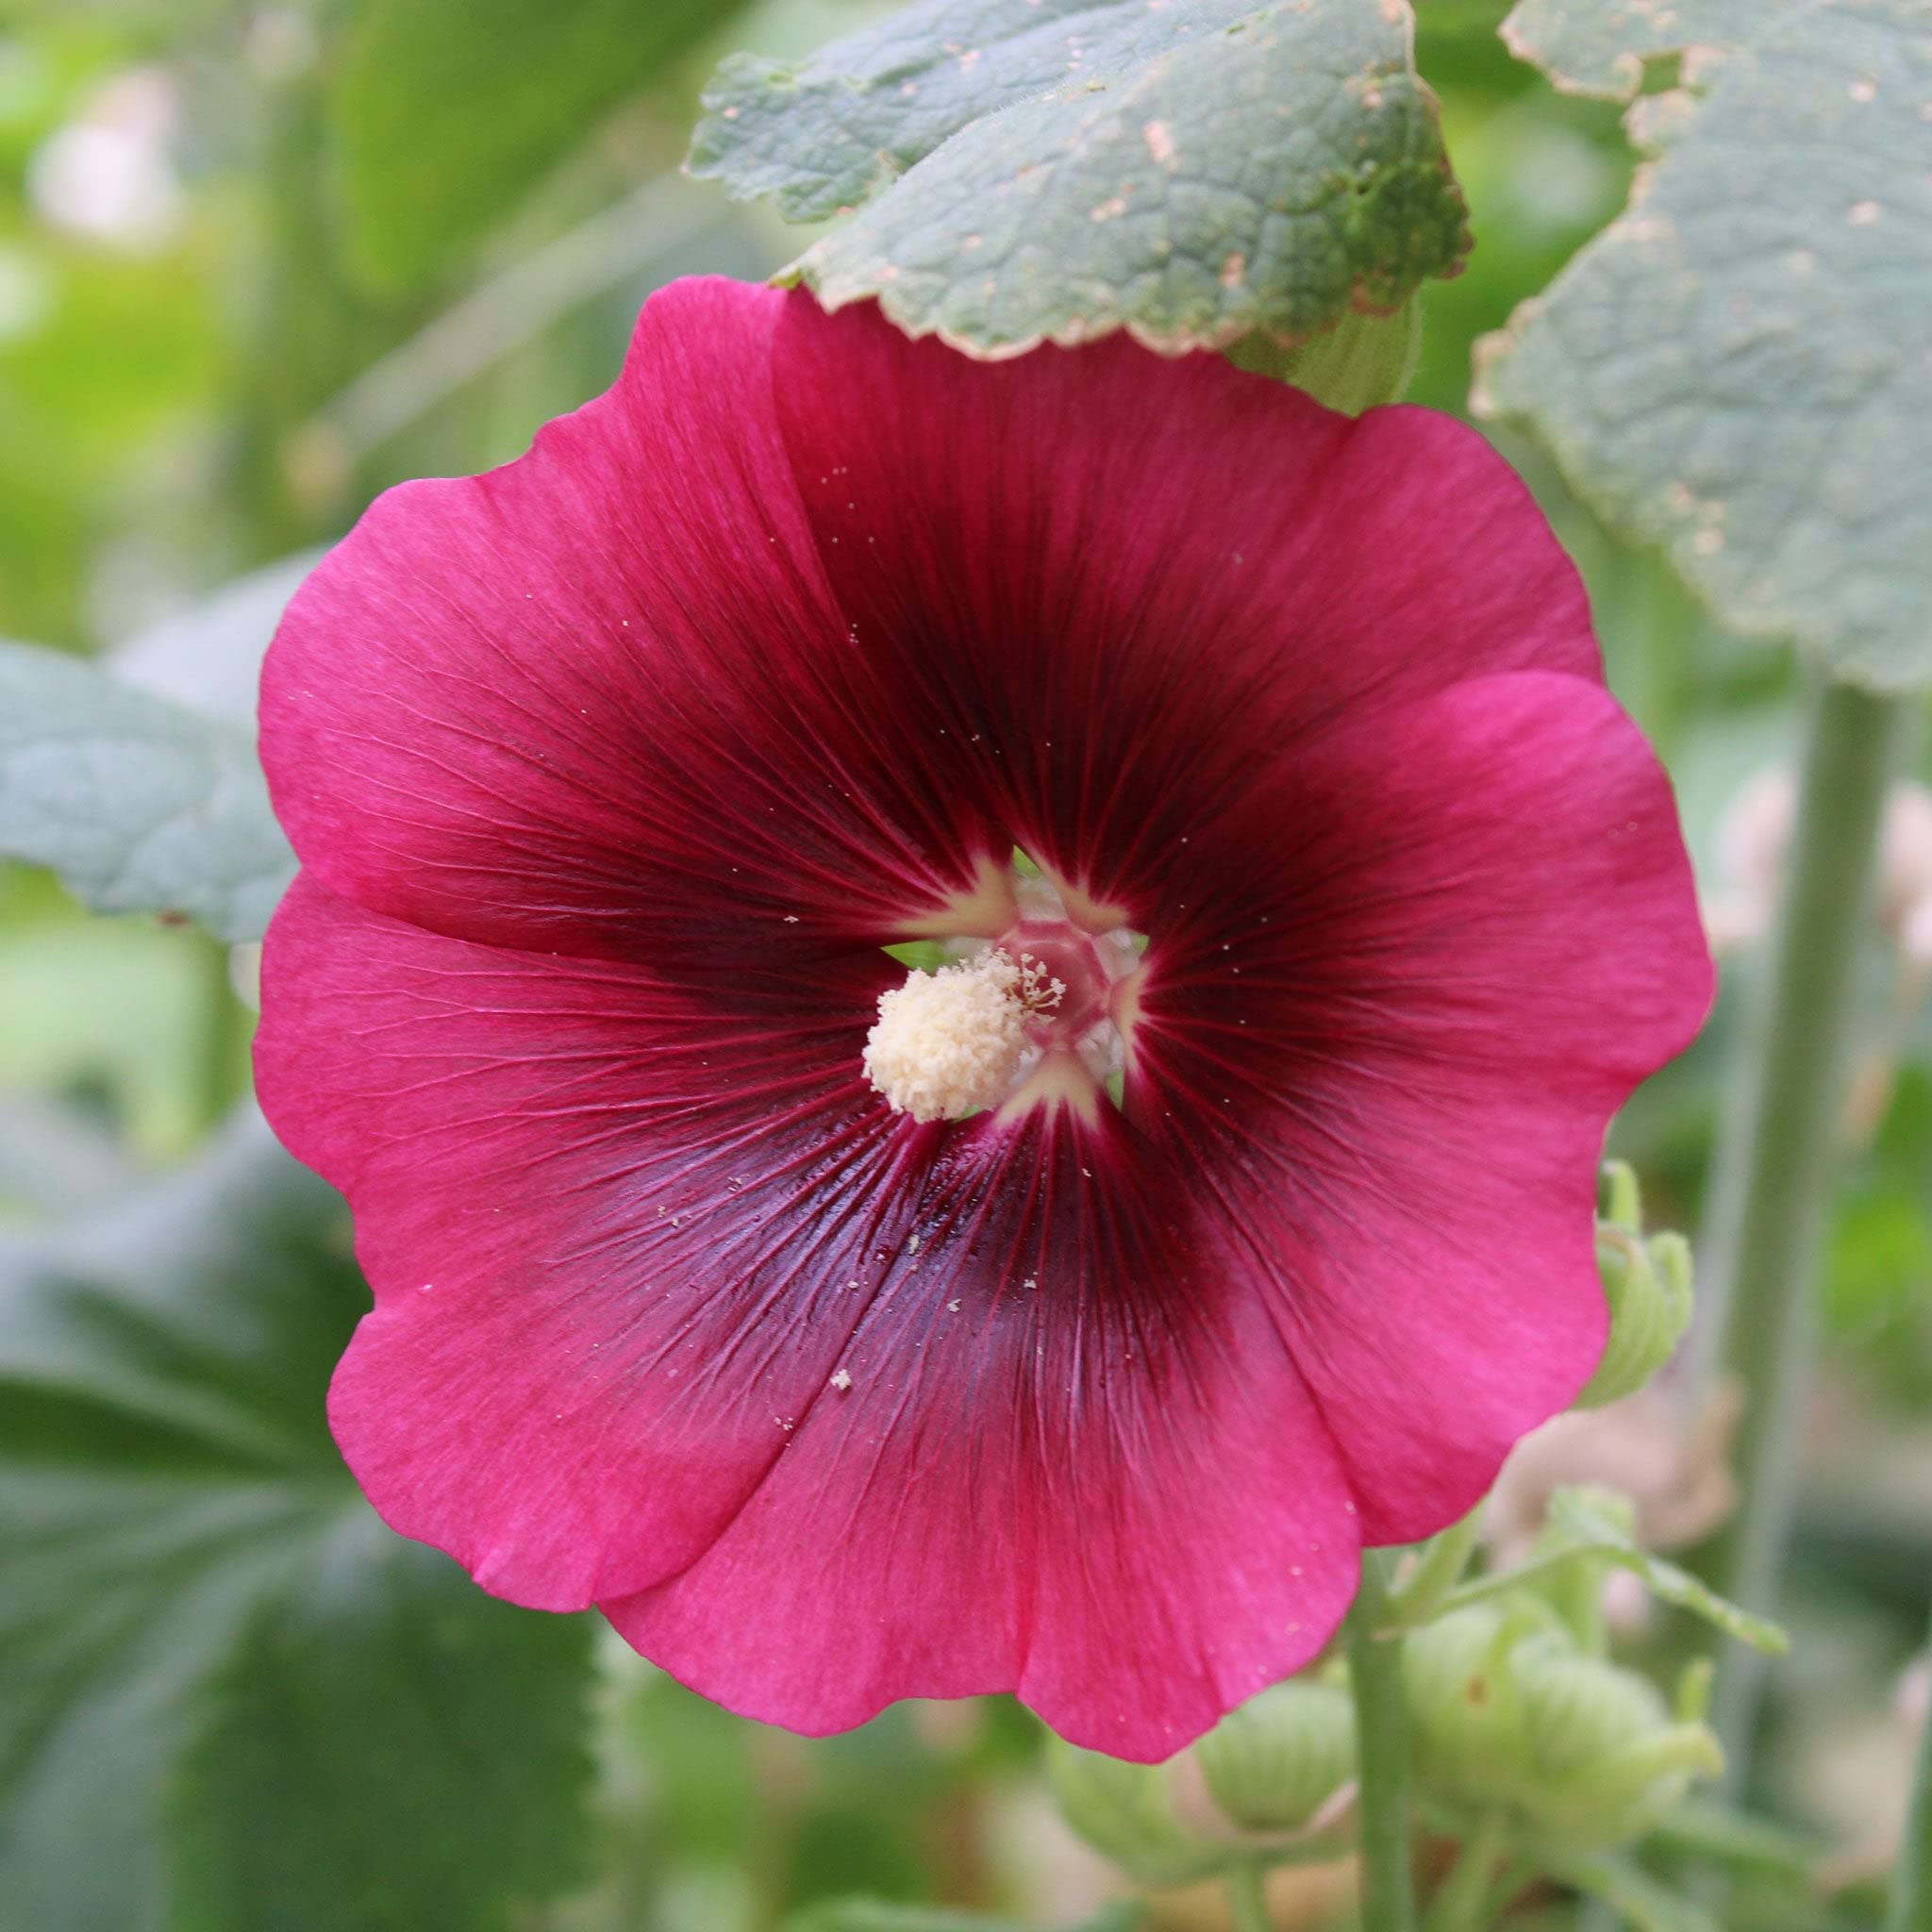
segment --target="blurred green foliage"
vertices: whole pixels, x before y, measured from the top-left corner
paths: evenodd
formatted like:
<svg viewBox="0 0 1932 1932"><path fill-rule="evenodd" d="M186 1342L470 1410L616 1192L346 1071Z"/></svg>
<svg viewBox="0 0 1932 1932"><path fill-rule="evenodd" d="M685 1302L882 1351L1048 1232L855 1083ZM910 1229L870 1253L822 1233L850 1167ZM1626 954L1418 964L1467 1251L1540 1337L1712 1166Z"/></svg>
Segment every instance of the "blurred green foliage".
<svg viewBox="0 0 1932 1932"><path fill-rule="evenodd" d="M596 1780L575 1825L573 1744L551 1722L578 1697L587 1627L492 1607L369 1518L321 1433L325 1368L360 1301L331 1200L275 1164L223 1224L243 1247L143 1281L135 1310L104 1248L126 1191L187 1161L246 1091L246 1029L225 949L192 928L87 918L45 874L0 866L0 1499L10 1553L0 1584L0 1802L39 1781L19 1845L0 1839L0 1923L42 1932L510 1924L541 1932L753 1932L809 1907L798 1929L950 1927L948 1917L869 1917L836 1902L858 1893L1071 1925L1100 1905L1100 1884L1043 1809L1032 1724L1008 1704L895 1711L849 1738L807 1742L732 1719L627 1656L599 1657ZM0 15L0 634L103 657L249 570L337 537L375 491L409 475L474 470L517 454L541 422L609 382L641 296L684 271L769 275L811 238L676 175L710 66L737 46L789 59L881 15L874 0L495 0L464 8L431 0L44 0ZM1793 1639L1842 1668L1784 1674L1770 1790L1822 1832L1854 1840L1862 1803L1834 1729L1860 1714L1876 1752L1893 1673L1917 1640L1932 1487L1932 1048L1918 986L1876 931L1870 937L1874 1099L1833 1233L1825 1292L1831 1440L1814 1456ZM1614 106L1557 94L1501 45L1498 0L1421 0L1417 64L1436 92L1476 244L1463 275L1426 286L1415 401L1466 413L1473 350L1624 205L1633 165ZM1797 691L1785 657L1717 631L1656 558L1612 540L1516 434L1496 429L1589 577L1612 682L1673 768L1699 870L1717 882L1722 813L1744 777L1789 756ZM1631 1108L1616 1134L1658 1224L1695 1224L1748 952L1733 958L1710 1032ZM171 1599L127 1553L170 1539L184 1484L232 1507L238 1457L267 1457L306 1499L269 1540L198 1546L167 1573L208 1594ZM461 1705L483 1727L409 1703L422 1670L393 1671L396 1643L490 1683ZM60 1385L24 1395L56 1278L71 1286ZM1796 1926L1835 1921L1774 1881L1742 1895L1740 1923ZM244 1306L305 1330L272 1378L247 1356ZM1157 1925L1216 1924L1186 1900L1158 1907ZM225 1306L225 1342L175 1333ZM458 1788L448 1753L503 1774ZM241 1414L252 1431L245 1451L207 1424ZM71 1884L30 1862L65 1844ZM307 1204L273 1236L248 1218Z"/></svg>

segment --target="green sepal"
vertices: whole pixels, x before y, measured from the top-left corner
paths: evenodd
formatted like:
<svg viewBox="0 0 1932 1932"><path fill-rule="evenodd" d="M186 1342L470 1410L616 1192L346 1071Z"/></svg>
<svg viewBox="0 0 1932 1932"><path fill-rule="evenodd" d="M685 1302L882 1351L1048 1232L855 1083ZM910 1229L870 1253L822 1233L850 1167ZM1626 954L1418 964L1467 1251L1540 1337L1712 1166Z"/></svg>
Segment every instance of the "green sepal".
<svg viewBox="0 0 1932 1932"><path fill-rule="evenodd" d="M1751 1613L1716 1593L1690 1572L1641 1548L1619 1516L1624 1500L1607 1491L1579 1488L1558 1488L1550 1498L1542 1562L1555 1562L1584 1554L1595 1554L1639 1576L1655 1597L1705 1620L1742 1643L1769 1655L1783 1655L1789 1648L1789 1637L1777 1624Z"/></svg>
<svg viewBox="0 0 1932 1932"><path fill-rule="evenodd" d="M1609 1333L1597 1369L1575 1401L1576 1407L1599 1407L1638 1391L1671 1359L1690 1324L1693 1302L1690 1250L1682 1235L1667 1232L1643 1240L1639 1191L1633 1172L1623 1162L1611 1162L1605 1169L1606 1208L1596 1224L1596 1253L1600 1278L1610 1314Z"/></svg>

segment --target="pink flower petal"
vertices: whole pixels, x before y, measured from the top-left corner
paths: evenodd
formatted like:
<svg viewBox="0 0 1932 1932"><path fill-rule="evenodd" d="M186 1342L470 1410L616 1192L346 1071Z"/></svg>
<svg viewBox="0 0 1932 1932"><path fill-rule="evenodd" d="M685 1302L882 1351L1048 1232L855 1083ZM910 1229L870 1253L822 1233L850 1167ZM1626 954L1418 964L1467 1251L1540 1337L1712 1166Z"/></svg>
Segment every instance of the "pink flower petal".
<svg viewBox="0 0 1932 1932"><path fill-rule="evenodd" d="M1371 1543L1407 1541L1438 1530L1480 1499L1513 1441L1568 1403L1596 1363L1606 1324L1591 1235L1595 1172L1607 1122L1640 1079L1689 1043L1707 1010L1713 983L1667 779L1635 729L1601 688L1538 672L1477 679L1329 735L1204 835L1194 907L1150 964L1128 1118L1195 1147L1202 1185L1217 1192L1223 1260L1279 1307L1294 1356L1332 1426Z"/></svg>
<svg viewBox="0 0 1932 1932"><path fill-rule="evenodd" d="M1291 1362L1269 1307L1237 1276L1200 1262L1211 1234L1188 1175L1163 1170L1112 1122L1102 1135L1038 1115L1014 1135L974 1131L958 1167L934 1166L921 1213L964 1220L928 1244L845 1348L848 1386L821 1393L759 1491L706 1556L658 1588L602 1607L623 1635L670 1671L732 1708L813 1734L856 1724L896 1697L1012 1690L1063 1737L1128 1758L1161 1759L1321 1649L1356 1591L1359 1535L1331 1441Z"/></svg>
<svg viewBox="0 0 1932 1932"><path fill-rule="evenodd" d="M337 1374L330 1416L352 1469L391 1525L449 1550L497 1593L556 1610L604 1598L625 1633L717 1699L808 1731L856 1724L894 1697L1017 1688L1061 1730L1135 1756L1162 1757L1318 1649L1354 1591L1357 1530L1333 1446L1261 1300L1197 1257L1209 1238L1182 1174L1118 1123L1037 1113L1016 1133L982 1119L953 1134L891 1118L856 1075L874 965L860 960L803 1012L768 983L706 1004L625 967L474 946L363 911L303 875L272 929L258 1067L264 1102L300 1154L351 1194L377 1302Z"/></svg>
<svg viewBox="0 0 1932 1932"><path fill-rule="evenodd" d="M864 304L827 318L801 294L790 301L774 338L778 412L823 559L858 646L882 664L881 682L925 721L912 755L944 760L948 795L992 800L1021 846L1111 903L1141 910L1148 889L1190 862L1184 841L1265 765L1332 724L1489 672L1535 667L1601 676L1581 582L1521 482L1476 431L1425 409L1382 409L1353 421L1211 355L1163 360L1121 336L1072 352L1050 348L993 365L970 361L933 340L908 341Z"/></svg>
<svg viewBox="0 0 1932 1932"><path fill-rule="evenodd" d="M864 1014L891 962L862 955L820 970L806 1004L789 975L745 974L711 998L665 985L635 967L475 946L364 911L303 873L281 905L264 948L264 1016L256 1049L260 1099L292 1150L342 1189L356 1207L359 1256L378 1298L337 1375L330 1414L345 1454L376 1506L395 1527L452 1551L492 1591L546 1608L581 1607L600 1592L634 1590L691 1559L730 1516L783 1443L774 1418L830 1375L863 1302L844 1291L874 1241L900 1242L908 1211L877 1176L891 1127L858 1072Z"/></svg>
<svg viewBox="0 0 1932 1932"><path fill-rule="evenodd" d="M947 793L876 724L899 701L852 652L830 602L773 416L769 339L785 299L731 282L691 281L661 291L646 308L622 378L608 393L546 427L522 460L478 477L409 483L382 495L293 599L263 668L262 750L276 810L306 865L359 904L457 937L595 958L678 948L687 958L746 959L781 941L876 942L898 926L906 905L937 903L966 885L991 839L967 800Z"/></svg>

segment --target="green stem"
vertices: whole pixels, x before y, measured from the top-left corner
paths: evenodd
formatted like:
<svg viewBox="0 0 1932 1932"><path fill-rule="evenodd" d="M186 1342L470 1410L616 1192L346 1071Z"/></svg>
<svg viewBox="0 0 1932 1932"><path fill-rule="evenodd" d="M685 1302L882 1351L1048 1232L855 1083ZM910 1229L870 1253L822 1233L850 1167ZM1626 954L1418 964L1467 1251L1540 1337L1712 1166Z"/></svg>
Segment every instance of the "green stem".
<svg viewBox="0 0 1932 1932"><path fill-rule="evenodd" d="M1497 1809L1484 1813L1468 1838L1462 1842L1455 1865L1431 1898L1424 1923L1424 1932L1484 1932L1488 1904L1496 1869L1507 1851L1507 1827L1506 1815Z"/></svg>
<svg viewBox="0 0 1932 1932"><path fill-rule="evenodd" d="M1234 1932L1274 1932L1274 1924L1265 1896L1264 1868L1257 1863L1244 1862L1230 1868L1224 1875Z"/></svg>
<svg viewBox="0 0 1932 1932"><path fill-rule="evenodd" d="M1884 1932L1932 1932L1932 1716L1928 1716L1921 1730L1914 1780Z"/></svg>
<svg viewBox="0 0 1932 1932"><path fill-rule="evenodd" d="M1717 1589L1757 1611L1772 1612L1789 1531L1798 1425L1812 1346L1814 1282L1836 1164L1859 947L1866 934L1885 792L1907 715L1906 705L1839 684L1825 684L1811 711L1789 876L1771 956L1744 1048L1741 1083L1717 1155L1706 1283L1719 1360L1745 1390L1747 1406L1737 1448L1740 1508L1702 1555L1700 1565ZM1717 1726L1730 1760L1733 1790L1742 1784L1763 1667L1754 1652L1732 1645L1724 1653L1717 1696Z"/></svg>
<svg viewBox="0 0 1932 1932"><path fill-rule="evenodd" d="M1459 1584L1437 1600L1425 1617L1419 1620L1401 1615L1400 1607L1385 1629L1407 1630L1417 1626L1418 1622L1425 1622L1497 1597L1515 1595L1524 1584L1557 1576L1584 1562L1596 1571L1601 1565L1600 1553L1588 1549L1565 1548L1531 1559L1507 1571L1492 1572L1469 1582Z"/></svg>
<svg viewBox="0 0 1932 1932"><path fill-rule="evenodd" d="M1364 1932L1412 1932L1415 1921L1411 1855L1411 1808L1407 1716L1403 1681L1402 1641L1399 1635L1377 1636L1389 1623L1388 1558L1385 1552L1363 1551L1361 1586L1346 1624L1348 1662L1356 1712L1362 1868L1362 1922Z"/></svg>
<svg viewBox="0 0 1932 1932"><path fill-rule="evenodd" d="M1426 1542L1410 1574L1391 1588L1388 1598L1388 1621L1383 1629L1413 1629L1432 1621L1460 1582L1476 1546L1484 1506L1480 1506Z"/></svg>

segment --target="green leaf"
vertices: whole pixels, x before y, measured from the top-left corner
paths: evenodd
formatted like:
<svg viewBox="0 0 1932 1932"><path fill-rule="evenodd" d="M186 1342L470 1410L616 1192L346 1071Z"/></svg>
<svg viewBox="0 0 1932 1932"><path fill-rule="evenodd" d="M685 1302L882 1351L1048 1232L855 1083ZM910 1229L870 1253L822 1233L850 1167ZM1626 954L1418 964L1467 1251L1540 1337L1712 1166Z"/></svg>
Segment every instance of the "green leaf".
<svg viewBox="0 0 1932 1932"><path fill-rule="evenodd" d="M1541 68L1561 91L1613 100L1632 100L1643 84L1645 60L1740 43L1764 17L1764 0L1675 0L1667 8L1650 0L1520 0L1501 25L1502 37L1516 58Z"/></svg>
<svg viewBox="0 0 1932 1932"><path fill-rule="evenodd" d="M250 728L133 688L95 664L27 645L0 642L0 856L51 867L78 897L97 910L158 912L194 918L225 941L258 939L294 868L294 860L272 814Z"/></svg>
<svg viewBox="0 0 1932 1932"><path fill-rule="evenodd" d="M1646 95L1632 111L1633 133L1668 148L1641 175L1630 208L1480 349L1479 410L1520 422L1550 448L1575 491L1634 538L1665 545L1675 567L1724 624L1742 632L1794 637L1848 679L1891 690L1932 680L1932 458L1922 426L1932 418L1932 179L1926 168L1925 104L1932 99L1932 22L1917 0L1810 0L1782 7L1721 6L1686 7L1665 43L1748 20L1749 42L1699 60L1709 92ZM1627 92L1637 58L1660 37L1634 31L1646 13L1632 1L1610 11L1631 31L1617 36L1598 0L1542 0L1513 16L1515 39L1572 85Z"/></svg>
<svg viewBox="0 0 1932 1932"><path fill-rule="evenodd" d="M326 552L324 548L306 549L238 576L201 598L184 612L151 625L114 647L106 660L119 679L200 711L253 727L261 664L279 620L297 589Z"/></svg>
<svg viewBox="0 0 1932 1932"><path fill-rule="evenodd" d="M1600 1554L1639 1576L1654 1595L1707 1622L1747 1646L1776 1656L1789 1650L1789 1638L1776 1624L1747 1612L1716 1593L1690 1573L1641 1548L1589 1490L1559 1488L1553 1492L1548 1508L1548 1524L1569 1545L1549 1551L1550 1559L1585 1551Z"/></svg>
<svg viewBox="0 0 1932 1932"><path fill-rule="evenodd" d="M333 97L354 255L372 281L394 290L415 289L436 280L526 194L539 177L582 142L597 119L738 9L732 0L558 0L541 7L525 0L363 0L346 42Z"/></svg>
<svg viewBox="0 0 1932 1932"><path fill-rule="evenodd" d="M1441 145L1434 100L1412 69L1412 18L1403 0L1312 0L1259 8L1227 0L1172 9L1131 0L928 0L793 67L741 58L721 70L690 164L741 195L771 194L792 218L824 217L871 200L863 214L813 245L793 269L830 308L874 295L899 325L987 355L1012 354L1047 339L1070 344L1123 327L1161 349L1228 345L1257 331L1286 346L1313 339L1356 311L1393 313L1429 275L1453 275L1467 245L1464 208Z"/></svg>
<svg viewBox="0 0 1932 1932"><path fill-rule="evenodd" d="M322 1418L327 1375L368 1296L348 1257L346 1218L335 1195L280 1154L251 1112L201 1164L55 1247L0 1248L0 1541L9 1553L0 1624L0 1897L35 1932L467 1932L501 1923L505 1900L570 1879L586 1763L577 1737L590 1631L584 1619L541 1618L483 1597L448 1559L401 1541L378 1524L341 1466Z"/></svg>
<svg viewBox="0 0 1932 1932"><path fill-rule="evenodd" d="M446 1557L399 1539L359 1510L341 1526L288 1594L272 1597L249 1622L227 1663L204 1690L208 1714L175 1775L171 1806L178 1922L185 1926L276 1927L279 1932L357 1932L374 1926L469 1928L497 1923L505 1895L542 1892L572 1874L578 1827L570 1789L581 1770L584 1630L485 1598Z"/></svg>

